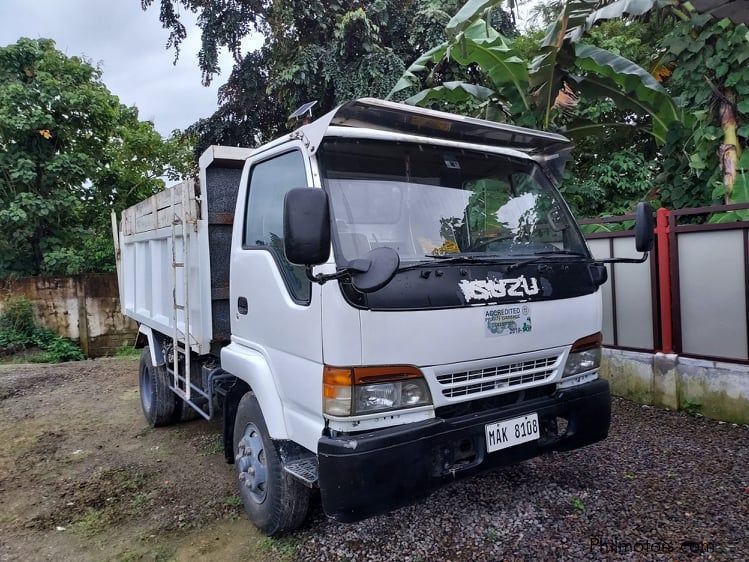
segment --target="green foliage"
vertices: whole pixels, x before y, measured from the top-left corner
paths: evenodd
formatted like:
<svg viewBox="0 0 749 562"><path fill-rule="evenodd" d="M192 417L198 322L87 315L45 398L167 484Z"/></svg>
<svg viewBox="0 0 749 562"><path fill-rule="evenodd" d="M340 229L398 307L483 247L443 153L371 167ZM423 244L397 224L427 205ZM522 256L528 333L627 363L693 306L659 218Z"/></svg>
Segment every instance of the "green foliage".
<svg viewBox="0 0 749 562"><path fill-rule="evenodd" d="M77 361L85 359L81 349L69 339L59 336L47 328L37 328L32 337L31 343L36 347L42 350L42 353L31 358L32 362L49 363L54 363L72 361Z"/></svg>
<svg viewBox="0 0 749 562"><path fill-rule="evenodd" d="M391 96L423 85L428 87L405 101L409 103L434 106L452 111L458 93L464 102L466 94L475 96L485 118L548 129L558 129L575 111L579 96L594 100L613 101L619 109L635 115L649 117L651 133L660 144L665 143L669 126L683 120L682 112L669 94L647 70L617 52L580 41L594 24L629 14L638 14L652 8L652 0L620 0L595 11L595 5L581 0L567 1L535 49L529 49L527 43L519 43L522 51L514 49L516 40L504 37L483 19L486 11L501 4L501 0L478 1L466 4L448 24L446 31L449 39L417 59L404 73L391 92ZM457 66L463 73L462 81L439 81L439 69L446 65ZM605 124L584 123L576 128L578 134L601 134ZM535 54L532 60L522 58L521 53ZM619 52L630 46L625 43L616 47Z"/></svg>
<svg viewBox="0 0 749 562"><path fill-rule="evenodd" d="M576 147L563 189L575 212L587 216L628 212L636 201L646 197L673 208L721 203L729 196L717 152L727 133L721 122L720 106L727 98L736 112L737 153L744 151L749 139L749 42L746 27L698 13L687 3L658 3L653 0L547 1L535 8L547 28L517 34L510 15L515 3L498 0L434 0L354 2L206 2L202 0L159 0L161 22L172 31L171 41L176 48L186 35L178 16L180 7L197 13L202 30L200 64L207 82L216 72L217 49L224 46L237 53L241 39L252 30L265 34L264 48L241 59L220 92L220 108L211 118L198 122L189 130L197 138L196 153L212 143L253 146L287 130L286 116L303 102L316 99L322 113L344 100L365 95L381 96L387 90L394 99L469 115L562 132L575 139ZM749 201L749 165L739 164L730 202ZM714 216L713 221L737 220L749 213L738 212ZM23 222L24 207L14 210L14 221ZM141 0L145 9L154 0Z"/></svg>
<svg viewBox="0 0 749 562"><path fill-rule="evenodd" d="M691 120L682 128L672 131L664 151L664 170L661 179L664 202L677 208L687 206L700 206L725 202L726 192L718 151L722 142L726 142L725 131L721 126L721 105L727 99L731 105L735 98L737 142L739 147L745 147L749 139L749 71L746 64L749 59L749 44L746 25L733 25L728 19L718 20L707 14L698 14L692 11L683 16L672 32L663 38L662 44L667 49L664 62L674 70L667 85L677 96L682 106L691 108ZM749 202L749 194L745 177L749 167L740 163L730 202L738 203ZM712 218L713 223L740 220L746 212L720 214Z"/></svg>
<svg viewBox="0 0 749 562"><path fill-rule="evenodd" d="M654 163L648 161L641 152L620 151L612 154L604 154L584 162L584 173L580 174L577 162L573 164L561 186L565 198L580 216L591 217L608 214L612 215L625 214L631 211L633 202L637 201L656 187Z"/></svg>
<svg viewBox="0 0 749 562"><path fill-rule="evenodd" d="M0 334L13 334L13 337L20 338L30 339L34 333L36 328L33 313L33 306L29 300L21 297L13 297L6 301L0 314ZM0 340L0 346L2 346L2 340Z"/></svg>
<svg viewBox="0 0 749 562"><path fill-rule="evenodd" d="M573 497L569 499L569 502L572 508L576 511L581 513L585 511L585 506L583 501L578 497Z"/></svg>
<svg viewBox="0 0 749 562"><path fill-rule="evenodd" d="M141 350L136 348L131 344L124 343L121 347L116 350L115 355L116 357L125 358L137 358L141 355Z"/></svg>
<svg viewBox="0 0 749 562"><path fill-rule="evenodd" d="M739 155L749 140L749 69L749 44L746 26L696 13L690 5L659 5L653 0L618 0L591 4L582 0L545 3L539 11L548 25L545 33L535 32L525 37L506 39L484 23L485 11L502 2L477 1L468 3L447 27L449 39L417 59L400 78L391 95L419 87L426 88L406 101L456 112L471 108L469 96L485 118L560 131L575 139L577 146L563 189L576 213L586 216L630 211L635 201L647 197L674 208L749 200L749 163L739 163L732 189L723 176L733 165L718 158L719 147L733 147ZM493 60L469 56L479 44L499 47ZM717 215L710 220L722 222L749 218L747 210ZM450 67L450 82L445 81L445 67ZM501 64L508 59L517 65Z"/></svg>
<svg viewBox="0 0 749 562"><path fill-rule="evenodd" d="M11 274L65 274L110 269L113 265L109 216L111 210L119 210L162 188L161 175L177 176L188 169L189 146L178 136L165 142L150 123L138 121L137 109L123 106L101 83L101 71L80 58L67 56L55 48L54 41L24 39L0 49L0 276Z"/></svg>
<svg viewBox="0 0 749 562"><path fill-rule="evenodd" d="M218 69L216 65L218 49L224 46L237 55L242 38L253 31L264 35L265 41L261 49L239 58L227 82L219 90L219 108L211 117L198 121L188 131L196 137L195 153L199 154L210 144L253 146L276 137L300 123L287 123L287 117L303 103L314 100L318 101L315 111L319 116L345 101L364 96L385 97L410 62L431 46L446 41L445 27L463 3L459 0L378 0L364 3L357 0L337 0L333 2L318 0L292 0L281 2L225 2L197 0L159 0L161 21L171 32L172 45L177 48L187 34L179 19L180 8L198 14L202 48L198 61L206 83L211 81ZM508 35L516 34L512 19L506 11L492 10L491 23ZM151 6L155 0L141 0L144 8Z"/></svg>
<svg viewBox="0 0 749 562"><path fill-rule="evenodd" d="M577 87L582 94L595 99L611 99L619 109L629 109L640 115L650 115L652 119L652 134L660 144L664 144L669 127L673 124L683 122L682 110L678 108L669 94L650 73L635 63L623 57L592 45L579 43L574 46L576 67L587 73L575 80Z"/></svg>
<svg viewBox="0 0 749 562"><path fill-rule="evenodd" d="M80 348L71 341L56 334L47 328L39 327L35 324L33 313L33 307L30 301L21 297L16 297L7 300L0 315L0 350L9 353L15 353L34 346L42 352L29 358L33 362L61 362L81 360L85 357Z"/></svg>

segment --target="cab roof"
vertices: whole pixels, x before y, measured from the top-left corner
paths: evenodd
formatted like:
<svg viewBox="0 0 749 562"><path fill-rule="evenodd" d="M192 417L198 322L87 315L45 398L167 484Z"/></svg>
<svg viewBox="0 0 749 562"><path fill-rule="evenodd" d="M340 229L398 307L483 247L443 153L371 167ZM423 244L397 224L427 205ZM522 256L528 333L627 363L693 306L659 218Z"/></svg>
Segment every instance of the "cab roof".
<svg viewBox="0 0 749 562"><path fill-rule="evenodd" d="M531 153L557 151L573 146L571 141L562 135L423 108L416 106L370 98L363 98L345 103L313 123L302 128L313 128L318 122L326 128L332 125L365 128L436 138L468 143L504 147Z"/></svg>
<svg viewBox="0 0 749 562"><path fill-rule="evenodd" d="M573 147L572 141L562 135L423 108L415 106L372 98L363 98L344 103L332 111L259 149L269 148L290 139L300 139L312 155L326 136L335 136L335 127L346 127L368 129L471 144L512 149L523 152L546 166L557 180L561 179L563 169Z"/></svg>

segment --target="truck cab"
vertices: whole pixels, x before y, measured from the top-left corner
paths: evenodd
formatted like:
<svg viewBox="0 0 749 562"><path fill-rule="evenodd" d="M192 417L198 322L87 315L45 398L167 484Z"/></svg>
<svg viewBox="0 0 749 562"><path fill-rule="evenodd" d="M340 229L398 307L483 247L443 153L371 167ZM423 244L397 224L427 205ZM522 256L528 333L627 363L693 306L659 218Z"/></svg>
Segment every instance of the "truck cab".
<svg viewBox="0 0 749 562"><path fill-rule="evenodd" d="M183 233L164 233L166 256L171 248L173 269L182 269L183 305L174 289L170 330L136 307L138 251L121 251L121 285L133 284L122 308L141 323L141 345L147 345L140 368L144 413L155 426L175 421L174 410L194 411L205 417L222 416L227 460L234 463L240 493L250 519L268 535L290 530L303 522L312 488L319 488L326 515L347 523L403 505L456 478L549 452L576 449L606 438L611 420L608 382L599 378L602 315L601 286L606 280L606 267L592 258L582 234L557 188L572 144L563 136L371 99L347 103L319 119L244 155L239 182L222 182L234 209L231 221L224 219L225 235L200 234L221 214L211 210L211 184L203 167L192 218L182 218ZM637 249L646 253L652 243L652 212L638 207ZM160 400L174 406L169 416L148 416ZM120 231L116 242L124 248L137 242ZM221 271L229 281L222 296L216 286ZM174 256L192 250L192 266ZM190 208L190 190L186 190L184 210Z"/></svg>

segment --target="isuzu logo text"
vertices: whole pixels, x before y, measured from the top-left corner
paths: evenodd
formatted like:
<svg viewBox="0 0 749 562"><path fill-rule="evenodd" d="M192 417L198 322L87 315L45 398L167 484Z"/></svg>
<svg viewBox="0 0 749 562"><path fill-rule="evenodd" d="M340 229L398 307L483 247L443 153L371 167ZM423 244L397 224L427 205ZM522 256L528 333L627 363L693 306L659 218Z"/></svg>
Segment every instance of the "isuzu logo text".
<svg viewBox="0 0 749 562"><path fill-rule="evenodd" d="M506 297L523 297L537 295L540 291L538 282L535 277L527 278L524 275L517 278L507 278L495 280L491 279L481 280L463 280L459 282L459 286L464 296L466 302L477 301L487 301L491 299Z"/></svg>

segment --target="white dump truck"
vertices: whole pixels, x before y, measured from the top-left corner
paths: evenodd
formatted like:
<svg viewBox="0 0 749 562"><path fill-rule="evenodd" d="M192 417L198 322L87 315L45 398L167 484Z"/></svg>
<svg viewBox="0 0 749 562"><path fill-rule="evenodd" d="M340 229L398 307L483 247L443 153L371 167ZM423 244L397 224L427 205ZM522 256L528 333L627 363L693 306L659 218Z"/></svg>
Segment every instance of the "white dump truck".
<svg viewBox="0 0 749 562"><path fill-rule="evenodd" d="M139 375L142 409L150 425L163 426L193 417L222 418L225 458L235 466L238 487L250 520L267 535L291 530L303 523L311 493L318 488L326 515L347 523L403 505L456 478L551 451L572 450L606 438L611 418L608 382L599 378L602 313L601 285L608 279L605 264L594 259L557 187L572 144L563 136L372 99L361 99L344 104L315 121L256 149L213 146L201 156L199 179L174 186L124 211L114 226L122 311L140 324L138 344L143 350ZM644 260L653 240L652 210L642 202L637 209L635 243Z"/></svg>

